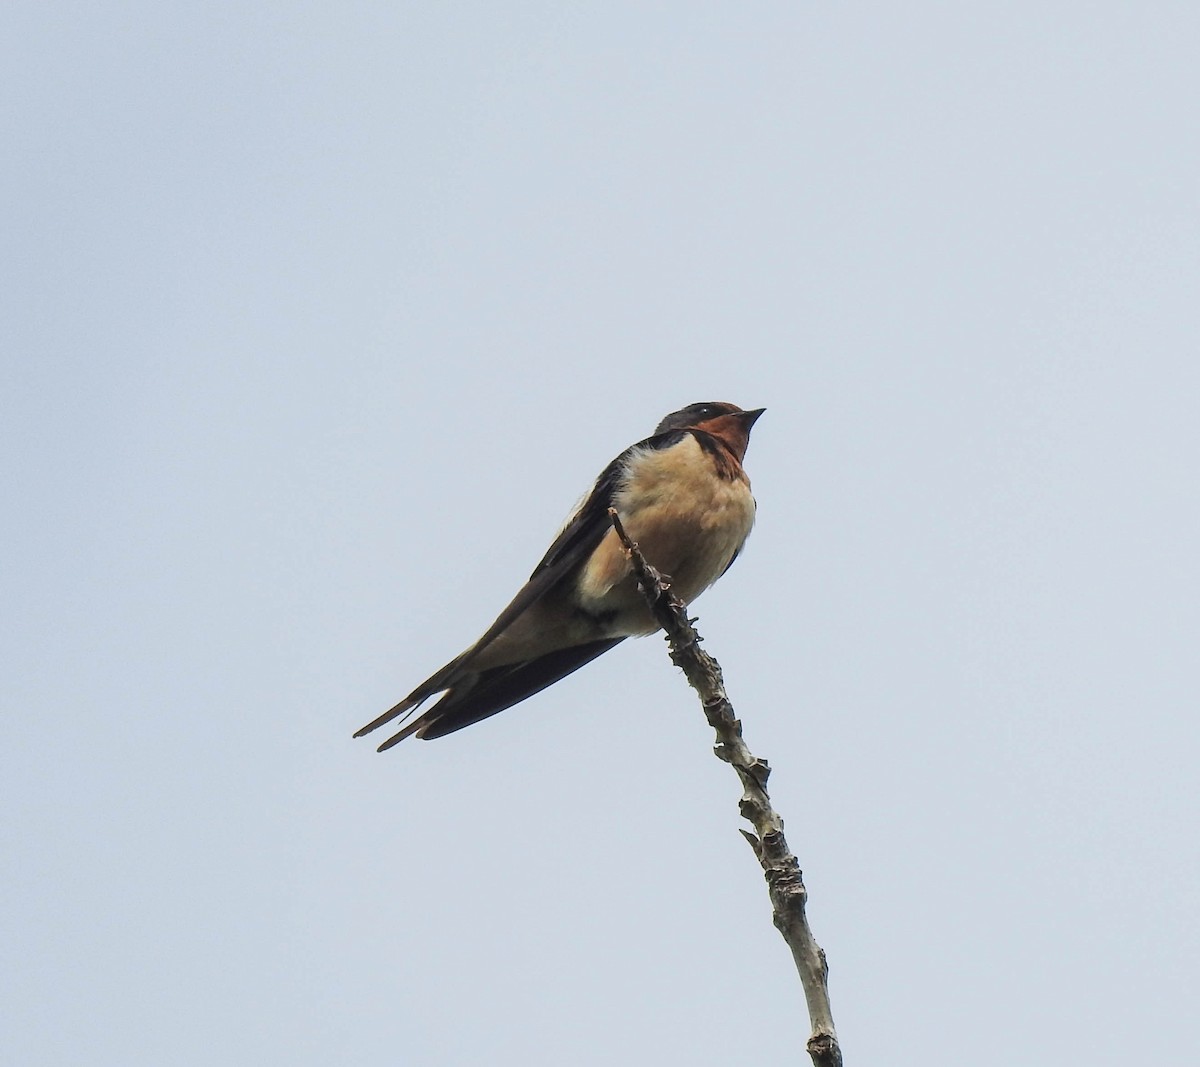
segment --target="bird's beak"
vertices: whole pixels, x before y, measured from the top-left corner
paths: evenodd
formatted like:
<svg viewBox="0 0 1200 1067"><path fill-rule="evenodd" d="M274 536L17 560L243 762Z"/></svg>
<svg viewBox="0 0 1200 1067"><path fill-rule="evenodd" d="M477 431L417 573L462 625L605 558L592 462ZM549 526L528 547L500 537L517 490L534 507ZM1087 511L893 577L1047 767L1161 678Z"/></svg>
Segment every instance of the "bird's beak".
<svg viewBox="0 0 1200 1067"><path fill-rule="evenodd" d="M744 422L747 430L751 428L760 416L765 412L766 408L761 408L753 410L741 412L738 417Z"/></svg>

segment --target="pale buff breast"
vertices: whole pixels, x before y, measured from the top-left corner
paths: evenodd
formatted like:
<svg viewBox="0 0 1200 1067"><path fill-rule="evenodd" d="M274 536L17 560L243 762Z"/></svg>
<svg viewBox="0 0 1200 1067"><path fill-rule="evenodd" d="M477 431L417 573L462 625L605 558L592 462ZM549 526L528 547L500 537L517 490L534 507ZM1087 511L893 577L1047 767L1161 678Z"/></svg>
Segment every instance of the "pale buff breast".
<svg viewBox="0 0 1200 1067"><path fill-rule="evenodd" d="M717 477L713 459L691 435L668 449L635 451L628 460L624 479L613 500L629 536L636 541L649 562L670 578L672 591L686 602L693 600L721 575L748 536L754 521L755 506L748 481L740 470L737 478ZM631 577L629 564L613 530L609 532L582 572L580 589L583 604L612 607L614 596L633 605L640 599Z"/></svg>

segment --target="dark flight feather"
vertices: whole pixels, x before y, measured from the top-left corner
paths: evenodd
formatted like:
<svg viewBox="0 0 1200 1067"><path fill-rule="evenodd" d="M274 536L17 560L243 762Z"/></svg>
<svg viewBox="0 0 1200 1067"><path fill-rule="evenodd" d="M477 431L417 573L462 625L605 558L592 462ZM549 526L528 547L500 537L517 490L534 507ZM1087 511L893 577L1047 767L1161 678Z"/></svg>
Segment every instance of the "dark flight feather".
<svg viewBox="0 0 1200 1067"><path fill-rule="evenodd" d="M453 688L435 705L378 748L382 752L415 733L425 739L442 737L507 709L567 676L623 641L623 636L557 650L535 659L482 672L474 683L461 689Z"/></svg>

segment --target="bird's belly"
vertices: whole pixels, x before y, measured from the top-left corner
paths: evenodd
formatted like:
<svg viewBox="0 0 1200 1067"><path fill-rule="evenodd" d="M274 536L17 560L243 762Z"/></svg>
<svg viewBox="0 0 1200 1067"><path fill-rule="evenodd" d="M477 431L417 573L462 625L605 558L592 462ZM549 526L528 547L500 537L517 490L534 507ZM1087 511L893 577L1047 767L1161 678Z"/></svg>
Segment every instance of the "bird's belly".
<svg viewBox="0 0 1200 1067"><path fill-rule="evenodd" d="M692 439L690 444L659 452L647 452L631 459L625 484L613 501L630 538L637 542L647 561L668 577L672 591L687 603L697 597L723 573L748 536L754 521L755 505L747 479L717 476L710 456ZM625 554L614 531L610 531L584 568L579 588L583 605L598 610L619 610L627 628L640 618L639 629L649 632L656 628L638 593Z"/></svg>
<svg viewBox="0 0 1200 1067"><path fill-rule="evenodd" d="M684 601L689 602L705 590L723 573L745 541L753 522L753 502L744 486L744 493L728 493L724 499L712 499L705 508L683 508L671 503L645 509L631 516L625 526L630 537L637 542L645 558L669 579L672 591Z"/></svg>

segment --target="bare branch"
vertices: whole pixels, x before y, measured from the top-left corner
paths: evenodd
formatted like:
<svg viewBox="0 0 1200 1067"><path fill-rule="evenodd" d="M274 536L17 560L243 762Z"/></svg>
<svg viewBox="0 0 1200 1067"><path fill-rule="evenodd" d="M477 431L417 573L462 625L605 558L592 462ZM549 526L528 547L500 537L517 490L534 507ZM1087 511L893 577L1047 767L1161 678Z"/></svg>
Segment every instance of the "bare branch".
<svg viewBox="0 0 1200 1067"><path fill-rule="evenodd" d="M806 918L806 891L797 859L788 848L783 831L783 821L772 807L766 787L770 769L766 761L754 757L743 740L742 727L726 694L719 664L700 647L701 639L687 615L686 605L671 593L661 574L645 560L636 543L630 540L614 508L609 510L610 519L631 561L637 580L655 617L665 631L670 648L670 656L699 695L707 720L717 733L716 755L735 768L744 789L739 805L741 814L753 825L753 831L741 830L763 869L773 909L774 922L790 948L804 989L811 1025L807 1048L815 1067L842 1067L842 1056L830 1010L827 981L828 969L824 952L814 940Z"/></svg>

